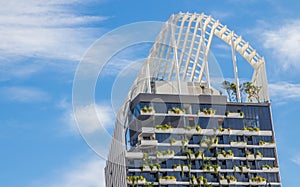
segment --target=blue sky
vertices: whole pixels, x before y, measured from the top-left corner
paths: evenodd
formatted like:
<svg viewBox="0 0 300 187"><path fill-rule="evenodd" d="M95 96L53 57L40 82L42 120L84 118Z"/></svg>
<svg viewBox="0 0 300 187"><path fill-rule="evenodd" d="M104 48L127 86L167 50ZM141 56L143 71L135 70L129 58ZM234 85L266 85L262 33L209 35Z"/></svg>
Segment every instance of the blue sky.
<svg viewBox="0 0 300 187"><path fill-rule="evenodd" d="M103 168L106 162L92 151L81 136L74 122L72 111L72 84L77 65L87 49L94 41L107 32L126 24L142 21L166 21L172 13L185 12L193 12L210 14L248 41L266 60L269 85L282 179L284 186L297 187L300 167L300 145L297 138L299 129L297 117L300 101L300 79L298 75L300 71L300 37L299 33L300 25L299 1L295 0L286 1L258 0L197 1L193 0L138 1L104 0L54 0L50 2L45 0L9 1L0 0L0 9L0 139L1 154L0 165L0 186L11 187L34 187L38 186L51 187L99 187L104 186ZM110 97L112 85L118 73L113 71L117 67L108 65L106 70L112 74L104 75L97 85L97 103L96 108L101 111L100 116L108 129L112 130L113 118ZM118 67L127 66L131 61L146 57L150 45L133 46L118 54L111 60L111 64L118 62ZM221 59L226 50L221 46L217 46L214 52L219 62L227 58ZM248 69L246 65L240 69L240 77L247 77ZM83 110L82 115L87 117L88 107ZM87 123L93 123L86 117ZM84 129L88 132L94 129Z"/></svg>

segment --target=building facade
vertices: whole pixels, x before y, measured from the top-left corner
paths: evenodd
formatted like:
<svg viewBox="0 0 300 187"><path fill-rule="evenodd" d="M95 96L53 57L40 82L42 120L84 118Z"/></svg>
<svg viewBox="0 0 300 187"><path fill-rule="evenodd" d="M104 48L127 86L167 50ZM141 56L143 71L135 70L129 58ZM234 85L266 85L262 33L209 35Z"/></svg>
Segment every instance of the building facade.
<svg viewBox="0 0 300 187"><path fill-rule="evenodd" d="M232 31L209 16L202 14L179 13L171 16L159 35L127 98L119 112L117 120L105 171L107 187L142 186L235 186L241 187L252 186L281 186L272 116L268 95L264 60L250 45ZM234 95L233 100L230 94L222 93L216 84L211 81L208 57L214 36L218 37L231 46L236 88L230 90ZM254 69L251 83L252 87L246 93L240 90L236 62L235 52L239 53ZM223 79L220 84L224 83Z"/></svg>

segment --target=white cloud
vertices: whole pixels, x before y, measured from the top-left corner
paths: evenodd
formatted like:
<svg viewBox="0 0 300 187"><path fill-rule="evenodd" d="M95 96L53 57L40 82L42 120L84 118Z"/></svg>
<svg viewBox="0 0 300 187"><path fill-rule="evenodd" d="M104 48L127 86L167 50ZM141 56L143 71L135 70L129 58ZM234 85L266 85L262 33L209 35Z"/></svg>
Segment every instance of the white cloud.
<svg viewBox="0 0 300 187"><path fill-rule="evenodd" d="M269 84L269 90L271 99L275 100L280 101L296 100L300 100L300 84L296 84L285 82L279 82L275 83Z"/></svg>
<svg viewBox="0 0 300 187"><path fill-rule="evenodd" d="M79 128L81 133L85 134L86 135L92 134L98 130L102 128L109 129L107 128L113 127L115 120L113 109L109 105L105 104L93 104L77 109L76 114L76 121L73 111L65 102L62 102L62 106L66 107L66 111L63 116L63 120L68 126L67 131L77 134L78 132L78 126ZM96 110L96 116L93 116L93 115Z"/></svg>
<svg viewBox="0 0 300 187"><path fill-rule="evenodd" d="M41 102L48 101L50 98L50 96L45 92L39 89L32 87L23 87L14 86L10 87L4 87L0 88L0 96L8 100L25 103L37 102Z"/></svg>
<svg viewBox="0 0 300 187"><path fill-rule="evenodd" d="M217 19L221 20L225 20L225 19L233 16L234 15L230 12L229 11L227 12L223 10L221 11L212 11L210 15L214 18Z"/></svg>
<svg viewBox="0 0 300 187"><path fill-rule="evenodd" d="M300 155L296 156L293 158L292 159L293 162L299 165L300 165Z"/></svg>
<svg viewBox="0 0 300 187"><path fill-rule="evenodd" d="M299 51L300 47L300 37L299 33L300 27L300 20L293 20L291 21L287 21L280 27L273 30L264 30L262 33L262 38L263 36L265 42L263 46L267 49L271 49L273 51L273 55L277 58L278 61L280 66L284 69L291 68L300 68L300 62L299 64L300 55Z"/></svg>
<svg viewBox="0 0 300 187"><path fill-rule="evenodd" d="M55 174L47 179L43 179L38 181L34 181L32 185L33 186L56 187L104 187L105 185L104 169L106 162L106 161L97 157L98 158L95 158L83 159L70 166L67 167L69 168L61 168L56 171Z"/></svg>
<svg viewBox="0 0 300 187"><path fill-rule="evenodd" d="M92 41L99 36L99 29L87 27L87 24L99 22L106 19L108 17L83 15L74 9L70 8L79 3L86 2L82 0L67 0L61 1L55 0L50 2L45 0L32 0L24 1L13 0L9 1L0 1L0 48L2 55L19 55L35 57L39 57L56 58L72 60L78 60Z"/></svg>

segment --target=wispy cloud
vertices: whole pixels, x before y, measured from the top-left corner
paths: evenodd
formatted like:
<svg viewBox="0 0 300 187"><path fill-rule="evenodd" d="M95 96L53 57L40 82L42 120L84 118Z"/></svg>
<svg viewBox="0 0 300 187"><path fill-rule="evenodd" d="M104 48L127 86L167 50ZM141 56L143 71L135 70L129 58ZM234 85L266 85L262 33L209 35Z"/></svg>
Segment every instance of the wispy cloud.
<svg viewBox="0 0 300 187"><path fill-rule="evenodd" d="M293 162L300 166L300 155L298 155L293 158L292 159Z"/></svg>
<svg viewBox="0 0 300 187"><path fill-rule="evenodd" d="M75 113L73 112L71 104L64 99L62 99L57 106L63 110L64 110L64 112L61 119L64 124L66 124L66 128L63 130L69 134L78 134L79 132L78 126L79 124L80 132L87 135L92 134L98 130L102 128L103 128L107 129L113 127L115 120L114 112L112 108L112 107L107 104L93 104L78 108L76 114L77 114L75 119ZM95 110L97 116L91 117L94 113ZM77 124L76 119L80 122Z"/></svg>
<svg viewBox="0 0 300 187"><path fill-rule="evenodd" d="M278 83L273 83L269 84L269 90L271 99L283 102L290 101L300 101L300 84L295 84L287 82L276 82Z"/></svg>
<svg viewBox="0 0 300 187"><path fill-rule="evenodd" d="M104 169L105 165L105 160L95 157L97 158L92 158L84 159L80 159L80 161L76 161L74 164L67 166L63 166L66 168L57 168L57 172L54 172L54 176L45 179L41 179L33 182L32 186L56 187L104 187L105 185Z"/></svg>
<svg viewBox="0 0 300 187"><path fill-rule="evenodd" d="M3 99L18 102L24 103L39 102L44 102L49 100L50 98L50 96L45 92L37 88L31 87L23 87L13 86L11 87L4 87L0 88L0 94L2 98Z"/></svg>
<svg viewBox="0 0 300 187"><path fill-rule="evenodd" d="M210 13L213 18L221 20L225 20L225 19L233 16L234 15L230 12L229 11L227 12L223 10L224 11L213 11Z"/></svg>
<svg viewBox="0 0 300 187"><path fill-rule="evenodd" d="M0 50L2 55L19 55L35 57L39 57L56 58L72 60L78 60L88 46L99 34L99 29L98 29L87 26L92 23L96 23L106 19L108 17L83 15L74 9L74 6L85 1L81 0L67 0L61 1L55 0L50 2L45 0L34 1L36 0L22 1L13 0L8 2L4 1L0 2Z"/></svg>
<svg viewBox="0 0 300 187"><path fill-rule="evenodd" d="M275 27L275 29L267 29L262 31L262 38L263 36L265 43L262 45L267 49L269 49L273 51L273 55L277 58L278 62L278 65L284 69L291 68L296 68L300 69L300 65L299 60L300 58L300 54L298 49L300 48L300 37L299 33L300 27L300 20L286 20L284 24L283 24L279 27Z"/></svg>

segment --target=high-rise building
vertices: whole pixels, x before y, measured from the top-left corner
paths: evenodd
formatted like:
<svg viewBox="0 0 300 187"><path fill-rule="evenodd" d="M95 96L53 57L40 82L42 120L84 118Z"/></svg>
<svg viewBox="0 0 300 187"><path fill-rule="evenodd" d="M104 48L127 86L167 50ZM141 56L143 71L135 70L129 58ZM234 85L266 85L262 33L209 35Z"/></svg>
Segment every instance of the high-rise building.
<svg viewBox="0 0 300 187"><path fill-rule="evenodd" d="M241 37L213 18L204 14L179 13L171 16L162 29L155 42L118 115L105 171L107 187L144 186L235 186L241 187L252 186L281 186L273 125L268 93L264 59ZM234 78L232 82L224 80L211 51L214 37L218 38L230 47ZM239 81L236 60L236 52L253 67L252 80L243 84Z"/></svg>

